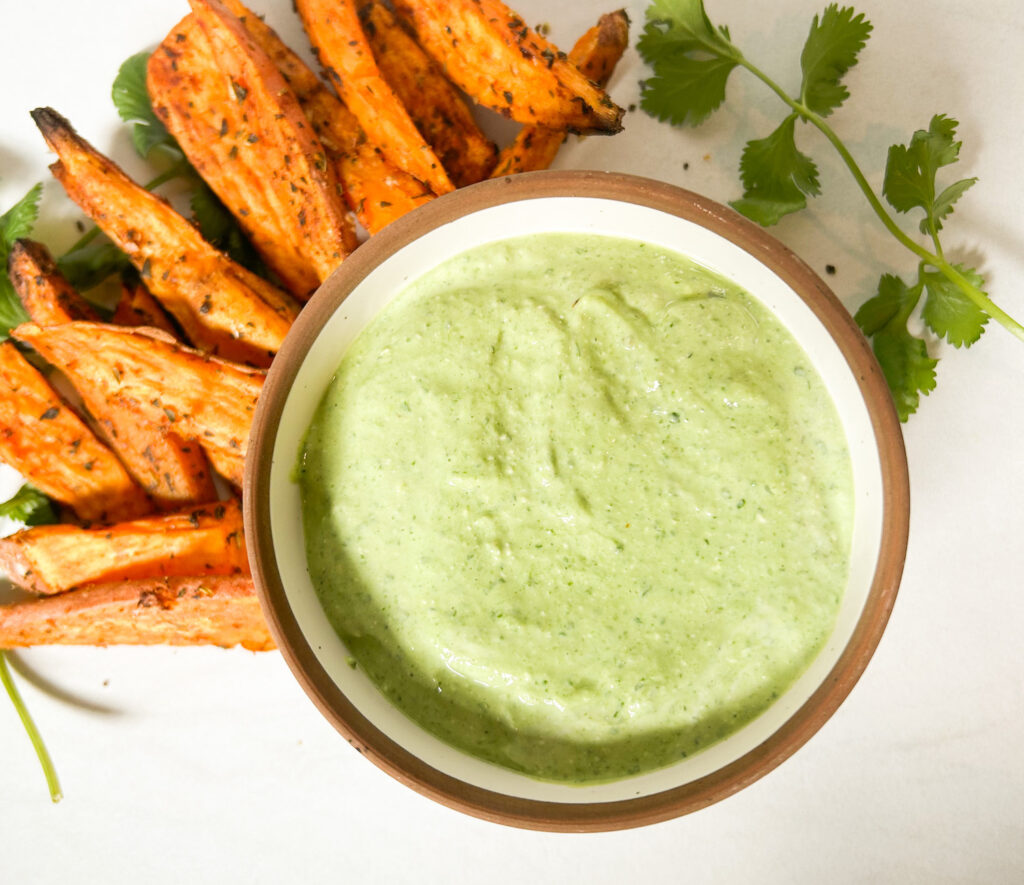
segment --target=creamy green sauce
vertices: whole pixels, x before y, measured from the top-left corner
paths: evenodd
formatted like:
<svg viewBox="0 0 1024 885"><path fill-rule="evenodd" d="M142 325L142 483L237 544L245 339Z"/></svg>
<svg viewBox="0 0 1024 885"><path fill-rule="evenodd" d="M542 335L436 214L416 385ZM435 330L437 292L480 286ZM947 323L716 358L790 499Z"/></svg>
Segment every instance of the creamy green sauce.
<svg viewBox="0 0 1024 885"><path fill-rule="evenodd" d="M484 759L541 778L571 782L608 780L663 766L713 744L759 714L803 672L833 629L847 574L853 503L850 460L836 410L807 356L770 312L752 296L671 251L633 241L576 234L545 234L488 244L452 258L412 283L366 328L343 359L307 434L300 470L309 571L326 612L358 663L399 709L444 740Z"/></svg>

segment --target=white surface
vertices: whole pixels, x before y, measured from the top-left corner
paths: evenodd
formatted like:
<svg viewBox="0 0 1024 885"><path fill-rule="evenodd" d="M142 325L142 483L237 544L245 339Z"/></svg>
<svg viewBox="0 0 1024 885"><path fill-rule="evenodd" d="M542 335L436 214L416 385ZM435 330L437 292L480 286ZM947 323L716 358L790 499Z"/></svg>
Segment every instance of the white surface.
<svg viewBox="0 0 1024 885"><path fill-rule="evenodd" d="M269 488L272 502L271 525L275 557L289 606L311 651L330 678L367 720L424 762L467 783L507 795L543 801L578 803L611 802L659 793L703 778L754 750L781 728L825 681L856 629L873 582L881 544L883 492L878 449L869 413L854 374L833 338L800 296L778 275L730 240L695 223L651 208L608 199L572 197L510 201L468 214L440 226L392 254L358 283L318 334L290 388L274 442ZM412 723L380 693L361 668L352 668L349 650L330 625L309 576L305 554L302 497L293 477L297 451L342 357L365 326L413 280L468 249L514 237L555 231L634 239L678 251L758 296L803 347L833 397L849 443L855 492L849 579L832 635L807 670L766 711L731 736L681 762L637 777L583 787L539 781L461 753Z"/></svg>
<svg viewBox="0 0 1024 885"><path fill-rule="evenodd" d="M913 501L910 549L903 585L888 631L867 673L835 717L792 760L740 794L694 815L641 830L585 837L518 832L460 816L408 791L361 758L319 717L277 656L202 649L42 649L20 656L21 663L86 704L72 707L18 680L59 767L66 799L51 807L37 764L12 710L0 702L2 882L482 882L1018 882L1024 879L1024 605L1021 601L1024 347L995 324L969 354L943 348L938 387L906 427ZM965 148L955 174L981 177L946 230L947 251L981 265L997 303L1023 317L1020 146L1024 141L1024 104L1020 99L1024 14L1015 2L860 2L876 32L848 81L853 99L832 118L876 184L881 180L885 148L942 111L960 119ZM0 50L5 86L0 97L0 206L6 207L44 174L49 158L26 113L31 107L51 103L93 141L142 175L107 98L120 60L156 42L186 10L184 2L5 2ZM737 72L729 86L729 105L700 130L671 130L636 111L621 136L567 145L557 165L625 171L658 177L724 200L737 195L735 168L745 139L766 134L781 116L781 106L750 77ZM913 262L879 227L822 139L799 133L820 164L825 195L774 231L820 272L833 263L832 287L851 309L865 299L883 269L911 276ZM731 0L710 0L709 11L762 66L792 86L810 17L825 3L785 0L768 5ZM605 5L517 0L528 21L550 21L556 43L570 44ZM74 212L52 182L48 187L40 236L58 250L74 239ZM612 94L622 105L634 101L643 69L632 51L613 80ZM289 2L255 2L293 40L296 29ZM644 2L628 5L638 34Z"/></svg>

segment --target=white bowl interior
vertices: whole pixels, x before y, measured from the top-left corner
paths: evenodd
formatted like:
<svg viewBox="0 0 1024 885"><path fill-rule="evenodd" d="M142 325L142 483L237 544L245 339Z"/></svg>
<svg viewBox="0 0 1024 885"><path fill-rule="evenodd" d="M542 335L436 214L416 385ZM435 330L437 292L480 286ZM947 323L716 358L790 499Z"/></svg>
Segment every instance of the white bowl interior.
<svg viewBox="0 0 1024 885"><path fill-rule="evenodd" d="M880 550L883 501L881 467L867 407L854 377L838 346L804 301L770 269L731 241L694 223L646 206L599 198L547 197L506 203L471 213L433 230L388 257L357 286L322 329L301 366L283 409L270 467L271 537L282 583L298 625L323 668L362 714L406 750L440 771L479 787L522 798L569 803L616 801L653 794L694 781L733 762L769 738L803 705L832 669L852 635L867 599ZM852 461L855 495L855 513L849 581L831 638L803 675L765 712L726 739L672 766L616 782L576 786L538 781L472 757L436 739L391 705L361 671L348 665L348 652L323 612L307 572L299 487L291 478L305 430L347 347L379 310L415 278L442 261L465 250L490 241L539 232L582 232L641 240L675 250L742 286L776 313L810 357L832 395L845 430Z"/></svg>

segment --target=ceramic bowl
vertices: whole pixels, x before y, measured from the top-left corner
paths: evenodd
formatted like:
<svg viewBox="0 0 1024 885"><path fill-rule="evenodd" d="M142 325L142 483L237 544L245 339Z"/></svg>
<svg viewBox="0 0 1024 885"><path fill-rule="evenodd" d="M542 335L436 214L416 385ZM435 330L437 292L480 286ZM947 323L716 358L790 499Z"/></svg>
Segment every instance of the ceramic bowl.
<svg viewBox="0 0 1024 885"><path fill-rule="evenodd" d="M429 203L374 236L343 263L306 306L270 370L254 421L245 476L245 522L254 576L273 635L297 679L325 716L360 752L403 783L455 809L493 821L530 828L570 831L615 829L651 823L687 813L724 798L761 777L797 750L836 710L863 671L880 638L895 598L906 552L909 500L906 460L900 428L879 366L849 314L813 271L770 235L724 206L667 184L624 175L589 172L544 172L475 184ZM832 636L804 674L765 712L726 739L670 767L609 783L575 786L539 781L481 761L434 738L393 707L360 670L349 667L347 650L328 622L306 572L299 488L291 479L304 432L346 348L373 317L407 283L450 256L491 240L549 231L595 233L642 240L678 251L741 285L773 310L807 352L835 401L847 437L853 465L856 510L849 581Z"/></svg>

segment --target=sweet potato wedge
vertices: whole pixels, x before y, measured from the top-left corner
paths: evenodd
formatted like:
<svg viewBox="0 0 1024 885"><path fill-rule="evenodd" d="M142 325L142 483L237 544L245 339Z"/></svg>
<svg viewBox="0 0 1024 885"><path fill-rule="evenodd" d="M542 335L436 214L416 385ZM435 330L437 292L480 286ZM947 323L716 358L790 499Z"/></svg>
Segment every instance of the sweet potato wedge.
<svg viewBox="0 0 1024 885"><path fill-rule="evenodd" d="M176 26L149 59L147 83L154 109L196 168L236 218L266 262L293 294L305 300L358 243L332 165L296 98L274 62L252 38L240 20L217 0L191 0L194 13Z"/></svg>
<svg viewBox="0 0 1024 885"><path fill-rule="evenodd" d="M8 272L14 288L33 321L43 325L55 324L75 320L98 321L100 317L95 310L74 288L59 270L49 250L41 243L27 239L20 239L13 244L8 257Z"/></svg>
<svg viewBox="0 0 1024 885"><path fill-rule="evenodd" d="M357 4L352 0L296 0L296 7L328 77L369 138L391 162L427 184L438 195L452 191L454 187L437 156L414 125L405 107L380 72L359 21Z"/></svg>
<svg viewBox="0 0 1024 885"><path fill-rule="evenodd" d="M88 529L65 524L40 526L26 529L0 540L0 570L17 585L33 593L53 596L84 584L146 578L223 574L249 574L240 506L236 498L161 516L144 518L105 527Z"/></svg>
<svg viewBox="0 0 1024 885"><path fill-rule="evenodd" d="M354 116L320 79L278 36L264 21L250 11L238 0L225 0L224 5L241 20L252 37L275 63L294 93L322 143L342 185L346 202L369 233L375 233L392 221L433 198L434 194L424 183L390 163L368 139Z"/></svg>
<svg viewBox="0 0 1024 885"><path fill-rule="evenodd" d="M377 233L393 221L434 198L435 194L418 179L398 168L385 158L382 152L367 142L359 142L350 152L333 155L337 172L344 184L346 199L360 222L370 234Z"/></svg>
<svg viewBox="0 0 1024 885"><path fill-rule="evenodd" d="M43 493L71 508L85 522L112 522L135 518L151 511L152 505L142 489L134 482L114 455L54 391L45 379L19 352L12 342L0 343L0 460L14 468Z"/></svg>
<svg viewBox="0 0 1024 885"><path fill-rule="evenodd" d="M584 133L608 134L620 131L623 112L603 91L594 85L557 48L526 25L522 18L498 0L393 0L396 11L411 22L421 46L441 64L450 79L477 102L519 122Z"/></svg>
<svg viewBox="0 0 1024 885"><path fill-rule="evenodd" d="M88 377L107 399L136 412L143 419L182 438L197 440L219 472L227 464L231 469L223 476L240 488L251 419L265 377L263 372L238 364L224 361L176 343L153 330L124 328L106 324L78 322L44 328L30 322L13 329L12 336L30 345L69 377Z"/></svg>
<svg viewBox="0 0 1024 885"><path fill-rule="evenodd" d="M122 285L121 295L115 307L111 320L113 324L133 327L144 326L158 329L173 337L177 337L177 333L172 322L146 287L141 282L133 284L126 283ZM46 325L33 316L33 321Z"/></svg>
<svg viewBox="0 0 1024 885"><path fill-rule="evenodd" d="M597 24L582 35L569 54L569 61L578 67L587 78L602 88L606 88L617 65L629 44L629 17L623 8L616 11L602 15Z"/></svg>
<svg viewBox="0 0 1024 885"><path fill-rule="evenodd" d="M395 17L391 11L380 2L373 2L363 7L360 12L363 27L382 75L406 107L412 120L443 165L456 186L461 187L485 179L496 160L496 147L481 131L461 94L447 78L433 59L427 55Z"/></svg>
<svg viewBox="0 0 1024 885"><path fill-rule="evenodd" d="M50 108L41 108L31 112L36 124L60 159L50 169L71 197L129 257L153 295L163 304L195 346L233 360L266 367L280 346L299 308L290 296L234 262L205 241L196 229L161 199L138 186L113 163L76 134L68 122Z"/></svg>
<svg viewBox="0 0 1024 885"><path fill-rule="evenodd" d="M263 617L251 578L240 575L138 579L89 585L63 594L0 606L0 649L58 644L71 645L211 645L230 647L238 645L253 651L269 651L275 647Z"/></svg>
<svg viewBox="0 0 1024 885"><path fill-rule="evenodd" d="M604 89L628 44L629 20L625 12L620 10L602 16L597 25L589 29L577 42L568 55L568 60L579 68L586 78ZM534 126L523 126L514 141L500 152L490 177L494 178L516 173L541 170L550 166L566 136L566 131Z"/></svg>
<svg viewBox="0 0 1024 885"><path fill-rule="evenodd" d="M89 378L71 375L69 377L101 438L110 447L134 480L149 494L157 508L163 510L175 509L189 503L199 503L215 500L216 493L207 459L198 445L163 431L117 403L107 402ZM96 313L61 274L48 252L41 244L20 241L11 252L12 280L33 321L41 325L56 325L82 319L98 319Z"/></svg>

